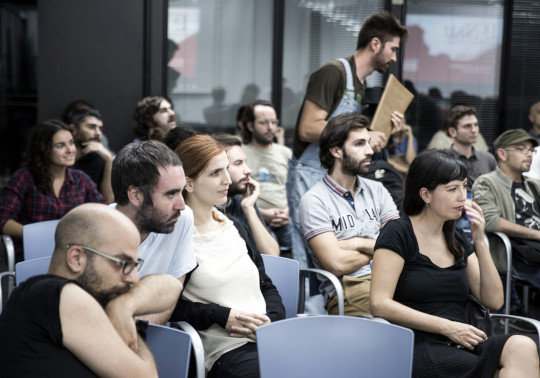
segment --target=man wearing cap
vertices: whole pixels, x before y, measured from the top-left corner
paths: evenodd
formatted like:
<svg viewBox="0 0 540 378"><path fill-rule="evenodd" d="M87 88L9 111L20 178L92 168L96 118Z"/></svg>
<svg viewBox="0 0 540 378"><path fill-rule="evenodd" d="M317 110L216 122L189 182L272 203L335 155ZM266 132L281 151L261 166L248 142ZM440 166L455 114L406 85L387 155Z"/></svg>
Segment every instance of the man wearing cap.
<svg viewBox="0 0 540 378"><path fill-rule="evenodd" d="M480 176L473 185L473 200L481 206L486 223L485 228L486 233L493 232L502 232L512 239L528 240L531 244L538 243L540 253L540 186L540 182L529 179L522 174L529 170L534 152L538 142L523 129L512 129L501 134L494 142L494 151L499 167L494 171ZM540 264L524 261L522 256L514 254L512 264L515 270L524 278L533 285L540 289ZM501 274L506 272L506 258L505 247L498 238L490 238L490 249L496 266Z"/></svg>

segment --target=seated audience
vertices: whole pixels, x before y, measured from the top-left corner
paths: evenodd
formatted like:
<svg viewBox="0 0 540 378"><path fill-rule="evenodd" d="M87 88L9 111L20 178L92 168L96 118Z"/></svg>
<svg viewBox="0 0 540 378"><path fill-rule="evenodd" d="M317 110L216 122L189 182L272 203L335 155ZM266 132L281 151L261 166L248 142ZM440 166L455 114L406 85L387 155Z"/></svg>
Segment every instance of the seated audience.
<svg viewBox="0 0 540 378"><path fill-rule="evenodd" d="M0 369L2 377L35 377L39 376L56 377L157 377L158 373L151 352L136 331L134 316L163 310L178 300L182 285L170 275L152 275L139 280L138 269L143 263L138 257L139 234L131 221L119 212L101 204L85 204L67 213L58 225L55 236L55 247L47 274L34 276L15 288L0 317ZM139 323L138 328L145 326Z"/></svg>
<svg viewBox="0 0 540 378"><path fill-rule="evenodd" d="M257 100L245 106L242 119L244 127L241 134L243 143L242 148L250 162L250 167L254 170L253 179L259 183L260 189L260 194L257 204L266 223L272 230L277 237L281 250L289 254L291 250L291 225L289 221L289 210L286 193L286 186L288 167L288 162L292 155L290 148L273 142L279 125L276 112L272 104L265 100Z"/></svg>
<svg viewBox="0 0 540 378"><path fill-rule="evenodd" d="M444 128L438 131L434 134L426 148L427 149L449 149L454 141L454 138L449 135L448 130L445 124ZM478 133L478 137L476 142L472 145L479 151L488 152L488 147L481 133Z"/></svg>
<svg viewBox="0 0 540 378"><path fill-rule="evenodd" d="M70 120L68 124L74 136L76 148L76 161L74 167L86 173L96 184L108 203L114 202L114 197L111 185L111 173L113 157L111 152L102 144L103 128L103 122L100 112L94 109L81 109L73 111L70 115Z"/></svg>
<svg viewBox="0 0 540 378"><path fill-rule="evenodd" d="M176 127L176 121L174 107L171 101L167 98L163 96L150 96L144 98L138 102L133 114L134 128L134 132L138 140L145 140L154 139L163 141L168 131Z"/></svg>
<svg viewBox="0 0 540 378"><path fill-rule="evenodd" d="M301 198L299 209L301 228L315 267L329 271L338 277L342 283L345 305L345 315L356 316L369 315L369 300L371 280L371 262L376 238L387 221L400 217L389 193L381 183L361 177L369 168L373 152L369 144L370 136L368 131L369 121L366 116L353 113L344 113L330 120L324 129L319 140L321 165L328 170L327 174ZM338 314L337 294L334 287L327 278L321 278L321 291L324 295L328 314Z"/></svg>
<svg viewBox="0 0 540 378"><path fill-rule="evenodd" d="M465 306L470 292L485 306L491 309L499 309L504 301L502 284L484 239L484 229L485 223L480 205L466 201L466 189L467 169L462 162L446 151L427 150L417 156L411 165L406 182L404 210L408 216L389 222L379 235L375 247L370 304L372 314L386 319L391 322L413 329L415 333L413 371L413 377L487 377L500 376L539 377L538 351L535 343L529 337L504 335L487 337L484 331L465 323ZM464 208L471 220L472 245L462 231L454 227Z"/></svg>
<svg viewBox="0 0 540 378"><path fill-rule="evenodd" d="M251 235L243 224L222 214L213 206L225 203L231 180L227 170L229 160L225 151L216 140L207 135L196 135L182 142L175 151L183 162L187 183L185 189L186 204L193 210L195 228L193 236L195 253L198 267L186 277L185 287L172 319L177 320L186 320L198 330L205 349L208 377L258 377L259 373L255 331L260 326L284 318L285 311L278 292L265 272L261 256Z"/></svg>
<svg viewBox="0 0 540 378"><path fill-rule="evenodd" d="M477 178L472 189L472 199L480 205L485 215L487 232L501 232L509 236L512 246L512 268L525 280L540 290L540 183L536 180L527 178L523 174L529 170L538 142L523 129L512 129L506 131L496 138L494 142L494 151L497 158L498 168ZM489 235L489 247L496 266L501 274L506 274L507 268L506 248L500 238ZM523 309L519 298L515 292L512 301L512 312L519 314Z"/></svg>
<svg viewBox="0 0 540 378"><path fill-rule="evenodd" d="M193 213L185 204L182 194L186 181L181 161L176 154L161 142L155 140L130 143L120 150L113 163L112 174L112 186L117 203L110 205L131 219L137 228L140 236L139 255L146 262L139 271L141 277L153 274L170 274L183 283L187 273L195 269L196 264L192 241L193 227ZM144 319L156 324L165 324L174 309L174 305L162 313L145 315Z"/></svg>
<svg viewBox="0 0 540 378"><path fill-rule="evenodd" d="M227 196L227 202L216 207L225 214L233 216L247 225L261 253L279 256L280 250L278 242L274 239L259 210L256 203L260 192L258 182L250 178L251 170L247 164L247 158L242 148L241 142L235 136L228 134L222 134L214 137L226 151L229 159L229 165L228 170L231 180Z"/></svg>
<svg viewBox="0 0 540 378"><path fill-rule="evenodd" d="M67 125L57 120L49 120L36 127L29 141L25 158L25 167L18 170L13 174L4 189L0 202L0 229L3 233L13 237L16 251L16 261L23 261L22 242L23 225L42 221L59 219L71 209L85 202L105 202L104 198L99 192L94 182L84 172L70 168L74 165L76 149L73 136Z"/></svg>

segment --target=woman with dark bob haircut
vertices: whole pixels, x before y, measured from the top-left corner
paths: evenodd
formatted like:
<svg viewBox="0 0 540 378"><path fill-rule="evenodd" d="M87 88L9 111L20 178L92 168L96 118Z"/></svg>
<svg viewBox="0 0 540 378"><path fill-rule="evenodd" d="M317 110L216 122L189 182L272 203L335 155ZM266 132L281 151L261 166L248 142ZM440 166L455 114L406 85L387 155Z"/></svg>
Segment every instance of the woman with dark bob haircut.
<svg viewBox="0 0 540 378"><path fill-rule="evenodd" d="M466 184L467 170L463 163L452 155L442 150L427 150L418 155L412 162L406 181L404 204L405 216L387 223L377 239L374 252L370 305L371 313L394 323L413 329L415 333L413 377L495 377L501 376L539 377L539 362L536 344L527 336L496 336L488 338L484 332L465 322L465 305L470 291L483 305L491 309L499 309L504 303L501 281L484 239L484 220L481 208L466 199ZM461 229L455 227L456 221L461 215L464 208L471 222L472 245Z"/></svg>
<svg viewBox="0 0 540 378"><path fill-rule="evenodd" d="M23 260L23 255L21 241L23 230L23 225L42 221L59 219L71 209L85 202L96 202L105 203L103 196L99 193L95 184L84 172L70 168L75 162L76 149L71 131L64 123L58 120L50 120L44 122L36 127L29 141L25 158L24 167L16 171L5 186L0 202L0 229L2 233L13 236L17 262Z"/></svg>

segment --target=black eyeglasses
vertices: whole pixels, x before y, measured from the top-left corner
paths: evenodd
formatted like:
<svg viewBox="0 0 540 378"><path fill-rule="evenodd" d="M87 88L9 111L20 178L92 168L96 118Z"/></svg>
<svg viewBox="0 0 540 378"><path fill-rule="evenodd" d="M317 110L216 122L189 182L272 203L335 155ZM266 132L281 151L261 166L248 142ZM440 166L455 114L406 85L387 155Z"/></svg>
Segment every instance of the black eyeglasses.
<svg viewBox="0 0 540 378"><path fill-rule="evenodd" d="M129 275L136 267L139 271L145 260L139 259L136 261L127 261L110 255L92 248L83 245L75 244L66 244L66 249L67 249L73 246L78 246L86 250L90 251L108 259L116 263L117 265L122 266L122 273L125 275Z"/></svg>

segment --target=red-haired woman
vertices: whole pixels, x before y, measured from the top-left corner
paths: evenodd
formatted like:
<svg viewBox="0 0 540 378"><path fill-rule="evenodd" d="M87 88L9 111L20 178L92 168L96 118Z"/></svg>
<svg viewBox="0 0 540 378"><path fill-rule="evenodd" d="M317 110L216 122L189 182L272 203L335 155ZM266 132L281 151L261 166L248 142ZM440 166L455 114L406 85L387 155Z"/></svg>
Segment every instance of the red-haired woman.
<svg viewBox="0 0 540 378"><path fill-rule="evenodd" d="M255 331L260 326L284 318L285 312L279 294L265 272L260 254L246 227L233 219L228 218L213 207L226 202L228 189L231 182L227 169L229 162L226 152L214 139L207 135L198 135L187 139L178 146L175 151L183 162L187 182L185 190L186 204L193 210L195 226L193 240L198 267L186 277L185 286L180 303L174 315L190 323L199 331L205 348L208 377L255 377L259 376Z"/></svg>

